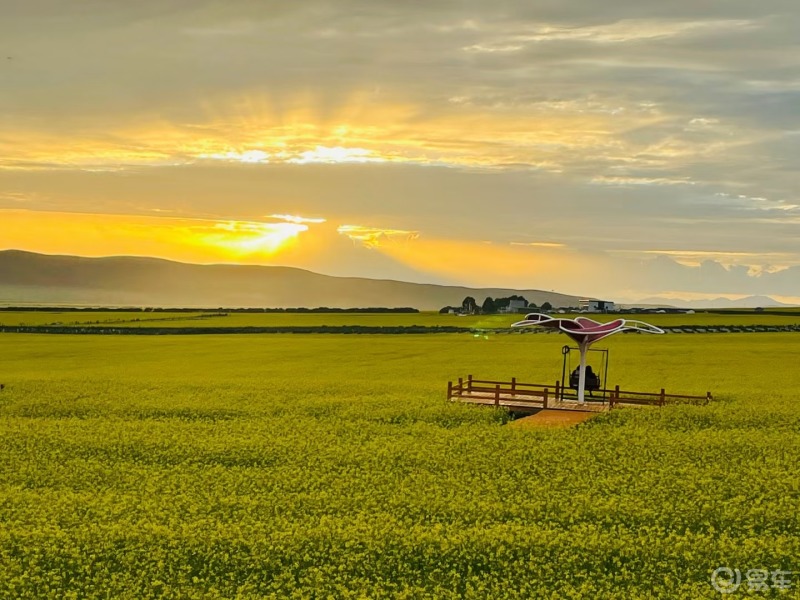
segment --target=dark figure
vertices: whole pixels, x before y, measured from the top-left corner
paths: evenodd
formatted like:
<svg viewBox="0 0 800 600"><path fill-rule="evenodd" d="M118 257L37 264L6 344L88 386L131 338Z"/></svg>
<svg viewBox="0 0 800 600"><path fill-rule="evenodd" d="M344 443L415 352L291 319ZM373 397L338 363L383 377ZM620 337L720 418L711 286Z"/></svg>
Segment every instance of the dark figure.
<svg viewBox="0 0 800 600"><path fill-rule="evenodd" d="M574 389L577 390L579 386L579 367L576 367L571 373L569 379L569 386Z"/></svg>
<svg viewBox="0 0 800 600"><path fill-rule="evenodd" d="M598 375L594 373L591 366L587 365L586 369L585 380L585 386L589 391L592 397L592 391L600 388L600 381Z"/></svg>
<svg viewBox="0 0 800 600"><path fill-rule="evenodd" d="M592 391L600 389L600 381L598 375L595 374L591 366L587 364L585 372L585 389L589 391L589 395L592 396ZM570 375L570 387L577 390L579 386L579 371L580 367L576 367Z"/></svg>

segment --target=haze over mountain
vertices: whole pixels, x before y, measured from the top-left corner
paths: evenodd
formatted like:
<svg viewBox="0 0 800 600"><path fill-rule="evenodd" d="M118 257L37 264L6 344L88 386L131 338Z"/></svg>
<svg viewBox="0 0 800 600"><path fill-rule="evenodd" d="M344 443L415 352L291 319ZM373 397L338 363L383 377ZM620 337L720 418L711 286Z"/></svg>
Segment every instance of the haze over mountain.
<svg viewBox="0 0 800 600"><path fill-rule="evenodd" d="M238 265L196 265L151 258L131 257L93 258L45 255L15 250L0 251L0 303L10 305L22 303L118 306L247 307L413 307L423 310L435 310L447 305L459 305L466 296L473 296L480 304L487 295L496 298L518 294L539 305L546 301L556 306L576 306L578 297L546 291L478 288L410 283L399 281L327 276L301 269L286 267Z"/></svg>
<svg viewBox="0 0 800 600"><path fill-rule="evenodd" d="M722 297L702 300L688 300L659 297L651 297L643 299L640 303L651 305L664 305L682 308L741 308L774 307L793 306L790 304L782 303L768 296L748 296L734 299Z"/></svg>

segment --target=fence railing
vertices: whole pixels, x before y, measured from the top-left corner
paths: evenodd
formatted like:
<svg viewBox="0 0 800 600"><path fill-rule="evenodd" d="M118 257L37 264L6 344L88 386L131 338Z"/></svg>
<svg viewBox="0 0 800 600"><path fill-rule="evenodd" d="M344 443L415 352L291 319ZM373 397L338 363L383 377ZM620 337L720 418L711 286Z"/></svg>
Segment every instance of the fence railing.
<svg viewBox="0 0 800 600"><path fill-rule="evenodd" d="M496 406L500 406L502 400L505 405L510 401L514 403L527 403L539 405L543 408L547 408L551 401L559 397L550 386L518 382L514 379L510 382L504 382L488 380L476 380L471 375L466 380L460 377L457 383L449 381L448 385L447 400L464 399L492 401Z"/></svg>
<svg viewBox="0 0 800 600"><path fill-rule="evenodd" d="M657 393L629 391L620 390L618 385L610 392L609 402L611 409L619 404L650 405L663 406L667 404L697 404L704 405L713 400L713 395L709 390L704 396L694 395L666 394L664 387Z"/></svg>
<svg viewBox="0 0 800 600"><path fill-rule="evenodd" d="M469 375L465 378L459 378L456 382L448 381L447 400L466 399L484 401L481 403L493 403L498 406L511 402L536 404L546 408L555 401L564 400L576 400L577 396L569 387L565 387L561 381L557 381L553 384L542 384L522 382L513 377L510 381L484 380ZM619 386L612 388L593 390L599 396L586 398L587 402L608 402L610 409L622 405L642 405L663 406L667 404L706 404L714 399L710 391L703 395L668 394L663 387L659 392L643 392L627 390L621 390Z"/></svg>

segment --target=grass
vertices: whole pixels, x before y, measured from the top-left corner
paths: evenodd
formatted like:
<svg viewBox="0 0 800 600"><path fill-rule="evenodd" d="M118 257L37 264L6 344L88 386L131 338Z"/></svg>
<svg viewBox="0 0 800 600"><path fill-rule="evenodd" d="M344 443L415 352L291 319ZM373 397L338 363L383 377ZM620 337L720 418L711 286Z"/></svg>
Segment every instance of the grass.
<svg viewBox="0 0 800 600"><path fill-rule="evenodd" d="M19 325L37 326L46 325L60 326L79 325L130 325L140 323L147 323L157 326L165 326L169 323L177 320L193 322L205 314L200 312L192 313L169 313L165 312L149 313L138 311L125 312L121 311L95 312L57 311L0 311L0 325L12 326Z"/></svg>
<svg viewBox="0 0 800 600"><path fill-rule="evenodd" d="M0 311L0 325L90 325L114 327L236 327L300 326L314 327L326 325L331 326L355 325L370 326L452 326L485 329L506 328L516 321L522 319L525 315L478 315L461 317L433 312L407 313L366 313L228 313L225 317L208 313L185 313L101 312L85 313L63 312L24 312ZM709 325L726 326L777 325L789 325L800 324L800 316L786 315L775 312L753 313L744 314L720 314L716 313L619 315L623 318L646 321L655 325L673 326L680 325L696 326ZM615 319L617 315L585 315L603 322ZM553 315L572 318L576 315Z"/></svg>
<svg viewBox="0 0 800 600"><path fill-rule="evenodd" d="M800 335L754 334L619 337L607 340L611 352L610 383L633 389L702 393L709 389L720 399L708 406L616 411L570 429L518 430L504 426L503 412L444 402L446 380L465 375L550 382L561 372L561 336L379 336L293 335L124 337L1 335L0 469L0 597L149 598L310 598L692 598L720 596L709 585L709 573L718 566L798 570L800 494L795 470L800 459L800 408L798 404Z"/></svg>

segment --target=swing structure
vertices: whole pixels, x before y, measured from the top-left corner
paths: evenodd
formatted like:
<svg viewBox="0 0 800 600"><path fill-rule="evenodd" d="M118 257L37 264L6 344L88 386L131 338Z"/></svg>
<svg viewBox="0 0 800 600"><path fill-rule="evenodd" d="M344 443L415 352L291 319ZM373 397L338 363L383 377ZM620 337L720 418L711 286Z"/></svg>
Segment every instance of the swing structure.
<svg viewBox="0 0 800 600"><path fill-rule="evenodd" d="M711 391L702 396L667 394L662 387L660 393L624 391L617 385L613 389L607 388L608 364L608 349L590 348L594 343L620 332L663 334L663 330L650 324L639 321L617 319L607 323L602 323L583 317L574 319L556 318L541 313L530 313L521 321L512 324L511 328L542 327L564 333L576 343L576 347L566 345L562 347L563 362L561 380L556 382L554 386L519 382L515 377L509 382L476 379L471 375L448 383L447 400L503 407L514 413L531 414L543 409L556 409L598 412L619 406L634 405L648 405L663 406L668 403L686 403L705 404L712 399ZM587 380L587 355L590 351L600 353L602 357L602 376L591 372ZM580 357L577 372L570 372L569 387L576 389L575 396L566 391L567 364L571 368L571 350L578 350ZM598 391L602 396L602 402L586 402L585 393L587 389L591 392Z"/></svg>
<svg viewBox="0 0 800 600"><path fill-rule="evenodd" d="M554 318L548 315L539 313L530 313L523 320L512 324L511 328L528 327L543 327L560 330L577 343L580 354L580 361L578 378L577 399L580 404L585 402L586 368L586 356L592 344L614 334L626 331L636 331L641 333L658 334L664 334L663 330L650 324L638 321L619 319L604 324L585 317L577 317L576 319Z"/></svg>
<svg viewBox="0 0 800 600"><path fill-rule="evenodd" d="M604 402L606 401L607 392L603 387L603 383L608 382L609 350L605 348L589 348L586 352L598 354L601 361L601 366L599 372L590 372L587 364L586 380L585 389L589 391L591 397L593 391L597 391L601 394L599 398ZM563 361L562 365L561 382L565 382L560 388L560 399L564 401L568 389L574 389L576 394L579 386L579 370L577 366L573 371L572 364L572 351L579 351L579 347L564 345L562 348ZM568 380L568 387L566 383Z"/></svg>

